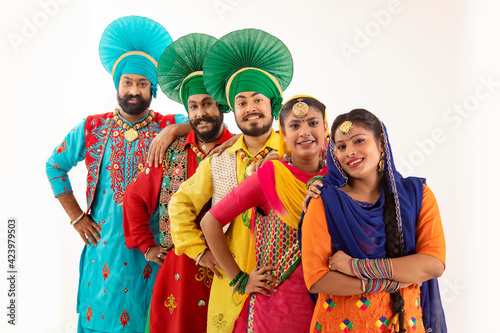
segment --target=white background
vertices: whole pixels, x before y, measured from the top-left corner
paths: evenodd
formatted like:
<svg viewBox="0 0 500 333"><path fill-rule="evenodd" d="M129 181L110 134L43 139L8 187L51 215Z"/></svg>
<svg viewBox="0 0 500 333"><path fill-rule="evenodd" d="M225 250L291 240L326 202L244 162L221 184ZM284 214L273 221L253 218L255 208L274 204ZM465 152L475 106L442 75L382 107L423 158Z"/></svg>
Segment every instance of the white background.
<svg viewBox="0 0 500 333"><path fill-rule="evenodd" d="M193 32L202 32L219 37L233 30L252 27L267 31L283 40L293 54L295 69L293 81L285 93L285 99L299 93L316 96L326 104L330 122L339 114L361 106L377 114L387 125L398 167L403 174L424 176L438 199L447 240L447 269L440 281L442 296L450 332L486 331L496 324L498 281L495 268L499 261L491 255L497 248L500 218L493 211L499 203L498 146L495 140L498 134L500 89L499 6L495 1L339 1L313 0L307 1L233 0L135 1L25 0L0 4L1 85L0 176L0 326L1 332L76 332L76 297L78 278L78 264L83 243L52 193L45 174L45 161L70 129L87 115L111 111L116 105L114 85L110 76L103 68L98 57L98 45L102 31L113 19L132 14L150 17L164 25L174 39ZM7 325L7 219L17 218L17 293L16 326ZM85 202L85 168L82 162L70 175L75 193L81 205ZM160 93L152 108L161 113L183 113L185 109ZM231 113L224 120L234 132L238 132Z"/></svg>

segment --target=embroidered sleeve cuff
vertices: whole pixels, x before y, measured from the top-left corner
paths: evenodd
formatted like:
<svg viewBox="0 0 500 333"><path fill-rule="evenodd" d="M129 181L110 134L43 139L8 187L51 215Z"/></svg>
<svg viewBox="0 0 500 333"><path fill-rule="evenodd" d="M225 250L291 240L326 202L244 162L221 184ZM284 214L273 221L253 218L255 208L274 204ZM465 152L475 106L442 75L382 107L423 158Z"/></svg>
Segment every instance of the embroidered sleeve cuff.
<svg viewBox="0 0 500 333"><path fill-rule="evenodd" d="M67 175L63 175L65 176L61 176L50 179L49 181L51 185L54 195L56 198L64 194L73 192L71 185L71 184Z"/></svg>

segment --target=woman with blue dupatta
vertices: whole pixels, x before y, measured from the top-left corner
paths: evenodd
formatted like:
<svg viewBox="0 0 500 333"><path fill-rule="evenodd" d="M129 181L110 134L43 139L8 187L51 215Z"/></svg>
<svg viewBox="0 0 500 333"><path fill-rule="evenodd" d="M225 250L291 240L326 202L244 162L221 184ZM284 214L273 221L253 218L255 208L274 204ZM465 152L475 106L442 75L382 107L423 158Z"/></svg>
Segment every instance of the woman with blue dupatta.
<svg viewBox="0 0 500 333"><path fill-rule="evenodd" d="M440 298L437 279L445 270L445 240L439 211L435 197L422 178L410 177L404 178L396 171L386 128L372 113L362 109L357 109L337 117L332 126L332 135L327 154L328 175L324 177L320 198L311 200L301 223L301 245L305 282L316 303L309 332L446 332L446 325Z"/></svg>

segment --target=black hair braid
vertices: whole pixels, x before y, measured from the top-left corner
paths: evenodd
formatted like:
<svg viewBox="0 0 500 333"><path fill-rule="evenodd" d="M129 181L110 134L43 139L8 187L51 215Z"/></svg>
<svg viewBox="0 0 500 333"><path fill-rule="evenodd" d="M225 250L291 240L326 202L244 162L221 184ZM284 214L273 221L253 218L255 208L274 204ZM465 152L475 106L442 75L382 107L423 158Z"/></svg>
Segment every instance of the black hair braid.
<svg viewBox="0 0 500 333"><path fill-rule="evenodd" d="M390 258L402 257L400 239L400 235L397 223L394 195L389 192L388 183L387 185L388 180L384 176L383 187L385 196L384 211L384 219L386 235L386 256ZM389 294L392 302L392 307L393 313L398 314L400 333L406 332L406 329L403 328L405 320L404 305L405 303L400 290L396 292Z"/></svg>

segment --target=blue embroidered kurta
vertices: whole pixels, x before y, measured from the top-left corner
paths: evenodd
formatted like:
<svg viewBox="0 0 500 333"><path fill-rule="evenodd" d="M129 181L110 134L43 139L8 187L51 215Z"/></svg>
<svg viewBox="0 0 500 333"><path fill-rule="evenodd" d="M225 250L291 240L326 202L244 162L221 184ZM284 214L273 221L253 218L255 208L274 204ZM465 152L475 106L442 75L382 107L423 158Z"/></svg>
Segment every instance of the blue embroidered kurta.
<svg viewBox="0 0 500 333"><path fill-rule="evenodd" d="M87 117L71 131L64 140L53 152L47 163L47 174L55 196L73 192L68 176L68 171L80 161L85 159L88 171L87 184L87 212L94 221L102 227L101 239L97 246L84 246L80 261L80 276L77 306L79 317L79 331L91 330L109 332L144 332L147 313L158 265L146 261L140 250L126 248L123 230L123 196L126 188L145 165L149 145L152 139L165 125L189 121L182 115L168 116L156 115L148 126L138 130L139 137L131 143L124 138L125 130L113 120L113 113ZM151 227L158 242L158 214L152 214Z"/></svg>

